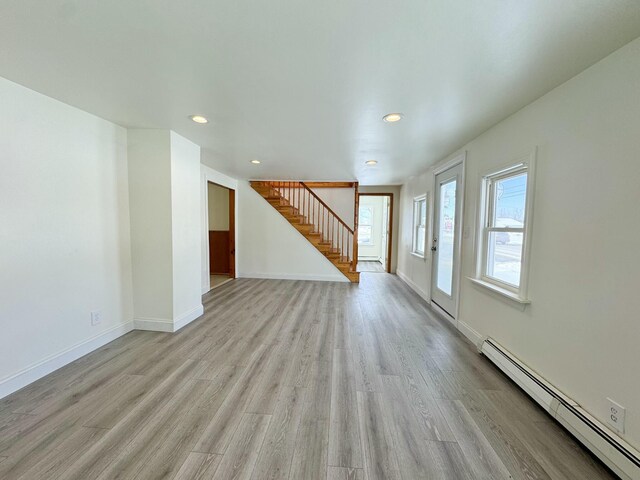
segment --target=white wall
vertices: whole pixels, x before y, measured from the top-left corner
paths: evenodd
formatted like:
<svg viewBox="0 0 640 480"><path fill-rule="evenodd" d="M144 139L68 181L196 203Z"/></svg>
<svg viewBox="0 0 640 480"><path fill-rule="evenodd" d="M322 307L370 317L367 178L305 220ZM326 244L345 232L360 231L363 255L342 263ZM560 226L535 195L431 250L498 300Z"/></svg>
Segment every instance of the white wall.
<svg viewBox="0 0 640 480"><path fill-rule="evenodd" d="M355 188L315 188L310 189L330 207L350 228L354 227Z"/></svg>
<svg viewBox="0 0 640 480"><path fill-rule="evenodd" d="M238 277L343 281L349 281L336 268L333 264L312 245L277 211L256 192L252 189L248 182L238 181L237 223L238 227L236 247L237 253Z"/></svg>
<svg viewBox="0 0 640 480"><path fill-rule="evenodd" d="M170 322L173 318L173 268L172 233L171 155L169 130L156 129L128 129L128 155L131 232L131 241L133 273L134 313L137 320L159 320Z"/></svg>
<svg viewBox="0 0 640 480"><path fill-rule="evenodd" d="M229 231L229 190L225 188L212 183L208 183L208 223L210 231Z"/></svg>
<svg viewBox="0 0 640 480"><path fill-rule="evenodd" d="M431 191L433 180L433 175L430 171L409 179L402 187L400 198L399 225L400 233L398 243L398 262L397 273L406 281L425 299L430 298L431 273L431 251L429 250L431 233L427 232L427 244L425 250L425 257L421 258L412 254L412 248L413 202L414 198L427 194L428 223L432 222L433 195Z"/></svg>
<svg viewBox="0 0 640 480"><path fill-rule="evenodd" d="M383 254L383 250L387 248L384 241L384 234L387 227L382 225L383 215L383 209L386 208L386 197L378 196L360 196L359 207L367 207L371 208L373 216L372 235L372 245L359 244L358 249L358 258L361 260L379 260Z"/></svg>
<svg viewBox="0 0 640 480"><path fill-rule="evenodd" d="M198 317L203 313L200 283L201 255L200 234L201 230L200 163L200 146L171 131L171 161L172 235L173 279L173 312L174 328L178 328Z"/></svg>
<svg viewBox="0 0 640 480"><path fill-rule="evenodd" d="M640 447L640 384L638 377L640 326L638 289L640 218L640 45L639 38L489 130L462 148L467 151L467 177L464 225L470 234L463 239L461 300L459 320L483 335L493 337L602 421L607 417L607 396L627 407L627 428L624 438L635 447ZM474 274L474 249L480 178L483 172L527 154L538 147L529 293L532 303L524 311L463 278ZM426 173L403 185L402 235L399 271L428 292L428 265L410 256L411 214L411 196L430 190L433 177Z"/></svg>
<svg viewBox="0 0 640 480"><path fill-rule="evenodd" d="M129 189L131 201L131 238L133 262L133 291L136 328L165 331L175 331L202 314L201 293L201 246L200 147L169 130L147 129L129 129L128 163L129 167Z"/></svg>
<svg viewBox="0 0 640 480"><path fill-rule="evenodd" d="M121 127L0 78L0 238L0 397L15 390L130 330L132 325L131 268L127 179L127 131ZM102 322L96 326L90 326L90 311L102 312Z"/></svg>

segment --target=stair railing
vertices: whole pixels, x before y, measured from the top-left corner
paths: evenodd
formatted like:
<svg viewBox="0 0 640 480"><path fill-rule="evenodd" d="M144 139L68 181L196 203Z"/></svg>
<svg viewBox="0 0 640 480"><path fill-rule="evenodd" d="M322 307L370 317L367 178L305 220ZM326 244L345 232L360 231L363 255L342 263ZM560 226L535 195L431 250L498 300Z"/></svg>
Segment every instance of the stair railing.
<svg viewBox="0 0 640 480"><path fill-rule="evenodd" d="M294 208L297 215L302 215L303 223L314 226L312 232L320 234L320 241L329 244L332 253L338 253L342 261L351 263L355 272L355 241L354 230L345 223L324 201L303 182L295 181L266 181L261 183L272 188Z"/></svg>

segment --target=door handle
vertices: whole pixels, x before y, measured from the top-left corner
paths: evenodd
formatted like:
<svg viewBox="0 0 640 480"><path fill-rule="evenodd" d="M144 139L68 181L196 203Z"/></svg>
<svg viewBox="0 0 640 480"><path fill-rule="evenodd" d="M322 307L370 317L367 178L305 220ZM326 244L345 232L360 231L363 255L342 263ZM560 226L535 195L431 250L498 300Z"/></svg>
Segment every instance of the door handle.
<svg viewBox="0 0 640 480"><path fill-rule="evenodd" d="M431 248L432 249L430 250L435 252L437 249L437 247L436 246L432 246Z"/></svg>

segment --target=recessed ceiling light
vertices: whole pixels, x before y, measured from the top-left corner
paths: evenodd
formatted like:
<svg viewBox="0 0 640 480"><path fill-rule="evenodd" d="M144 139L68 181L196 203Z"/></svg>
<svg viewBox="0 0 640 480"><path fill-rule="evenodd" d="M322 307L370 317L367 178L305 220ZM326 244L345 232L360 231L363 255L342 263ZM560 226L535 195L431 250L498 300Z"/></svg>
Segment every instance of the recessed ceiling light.
<svg viewBox="0 0 640 480"><path fill-rule="evenodd" d="M201 124L205 124L208 123L208 119L205 117L201 115L192 115L190 117L193 122Z"/></svg>
<svg viewBox="0 0 640 480"><path fill-rule="evenodd" d="M371 166L375 165L379 162L376 160L369 160L365 162L366 165Z"/></svg>
<svg viewBox="0 0 640 480"><path fill-rule="evenodd" d="M256 165L261 163L260 160L254 159L249 162Z"/></svg>
<svg viewBox="0 0 640 480"><path fill-rule="evenodd" d="M396 122L400 121L403 117L404 116L400 113L391 113L384 116L383 119L385 122L390 123Z"/></svg>

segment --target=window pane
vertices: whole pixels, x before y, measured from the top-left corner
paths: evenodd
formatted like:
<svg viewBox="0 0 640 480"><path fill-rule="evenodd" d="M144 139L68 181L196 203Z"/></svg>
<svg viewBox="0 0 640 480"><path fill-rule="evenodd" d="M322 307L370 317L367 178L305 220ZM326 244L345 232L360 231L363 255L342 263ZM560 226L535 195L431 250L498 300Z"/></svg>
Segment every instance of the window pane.
<svg viewBox="0 0 640 480"><path fill-rule="evenodd" d="M424 254L425 236L425 228L423 227L418 227L416 234L416 242L415 249L416 253L423 254Z"/></svg>
<svg viewBox="0 0 640 480"><path fill-rule="evenodd" d="M493 222L492 226L497 227L511 227L520 228L524 226L524 221L526 198L527 174L523 173L510 177L495 181L494 186L494 197Z"/></svg>
<svg viewBox="0 0 640 480"><path fill-rule="evenodd" d="M487 276L494 278L515 287L519 287L522 255L522 233L506 232L489 232L487 258Z"/></svg>
<svg viewBox="0 0 640 480"><path fill-rule="evenodd" d="M358 221L359 225L372 225L372 219L373 215L372 208L368 206L360 206L359 208L359 212Z"/></svg>
<svg viewBox="0 0 640 480"><path fill-rule="evenodd" d="M454 242L454 234L456 203L456 191L457 181L454 180L440 186L439 230L437 238L438 249L437 282L437 287L447 295L451 295L452 290L453 268Z"/></svg>
<svg viewBox="0 0 640 480"><path fill-rule="evenodd" d="M419 201L419 207L418 211L419 225L423 226L426 225L426 201L427 200L423 199Z"/></svg>
<svg viewBox="0 0 640 480"><path fill-rule="evenodd" d="M426 214L426 199L423 198L418 200L414 200L413 207L413 242L412 251L421 255L425 254L424 253Z"/></svg>
<svg viewBox="0 0 640 480"><path fill-rule="evenodd" d="M370 244L372 241L372 225L358 225L358 244Z"/></svg>

